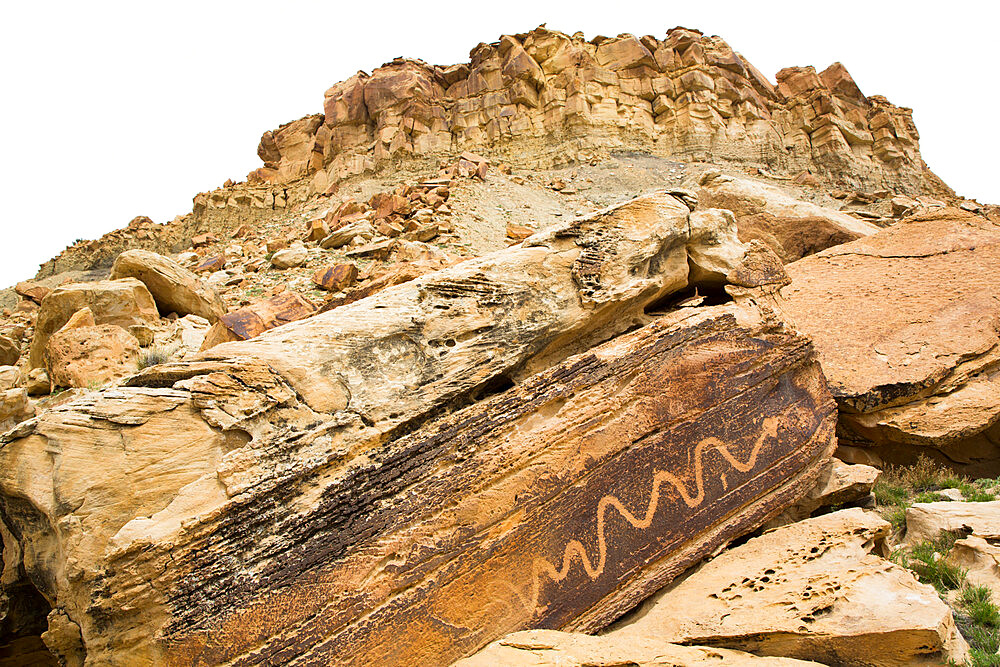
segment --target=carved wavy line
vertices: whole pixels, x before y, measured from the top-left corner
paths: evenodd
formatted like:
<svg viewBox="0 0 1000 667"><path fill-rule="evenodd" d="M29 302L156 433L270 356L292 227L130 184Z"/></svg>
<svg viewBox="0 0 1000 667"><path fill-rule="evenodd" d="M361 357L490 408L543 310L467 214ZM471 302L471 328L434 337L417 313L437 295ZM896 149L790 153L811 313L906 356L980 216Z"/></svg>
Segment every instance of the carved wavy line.
<svg viewBox="0 0 1000 667"><path fill-rule="evenodd" d="M526 598L521 589L509 583L505 584L524 607L530 611L537 609L544 575L558 584L567 577L572 567L574 555L578 555L585 572L592 581L604 572L607 562L607 545L605 527L605 517L608 509L613 508L633 527L644 530L650 527L659 505L661 486L665 483L672 484L688 507L696 507L704 501L703 457L706 449L711 448L717 450L730 465L739 472L748 472L756 466L757 459L764 442L769 437L777 437L778 418L770 417L763 420L762 429L746 462L740 462L718 438L712 437L701 440L694 449L695 494L689 493L684 481L667 470L658 470L654 473L650 498L645 514L640 518L632 514L616 496L609 494L602 497L598 504L596 515L597 541L598 552L596 565L591 561L583 544L578 540L570 540L565 547L560 567L556 568L546 557L534 558L532 565L530 593Z"/></svg>

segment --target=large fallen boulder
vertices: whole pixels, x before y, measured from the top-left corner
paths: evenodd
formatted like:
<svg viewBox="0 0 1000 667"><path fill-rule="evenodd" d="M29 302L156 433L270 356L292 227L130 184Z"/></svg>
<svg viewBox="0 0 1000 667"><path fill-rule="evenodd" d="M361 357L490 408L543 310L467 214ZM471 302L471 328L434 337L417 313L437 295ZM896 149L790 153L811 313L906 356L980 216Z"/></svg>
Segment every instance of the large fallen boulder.
<svg viewBox="0 0 1000 667"><path fill-rule="evenodd" d="M612 635L658 636L662 641L740 649L759 655L795 657L844 666L871 667L910 664L943 664L951 660L961 664L967 657L967 646L956 627L950 610L931 586L917 582L912 573L876 554L891 526L875 514L855 508L836 512L778 528L719 555L673 587L655 596L637 613L637 617Z"/></svg>
<svg viewBox="0 0 1000 667"><path fill-rule="evenodd" d="M64 326L74 314L85 308L90 308L97 324L111 324L127 329L132 325L159 321L159 314L152 296L144 284L133 278L85 283L72 283L55 288L43 298L29 352L29 368L43 368L45 363L45 353L49 337Z"/></svg>
<svg viewBox="0 0 1000 667"><path fill-rule="evenodd" d="M782 308L796 327L813 337L840 408L841 456L854 462L912 464L921 454L970 475L1000 476L1000 289L1000 226L967 213L963 218L947 210L895 225L876 234L811 256L785 267L794 282L780 291Z"/></svg>
<svg viewBox="0 0 1000 667"><path fill-rule="evenodd" d="M670 644L654 635L644 636L619 637L615 635L595 636L551 630L531 630L514 633L492 643L474 656L456 662L453 667L587 667L605 666L636 667L697 667L706 666L752 667L756 665L774 667L818 667L820 663L783 658L758 657L748 653L732 650Z"/></svg>
<svg viewBox="0 0 1000 667"><path fill-rule="evenodd" d="M658 195L562 226L532 242L418 278L341 308L263 333L254 340L223 344L189 362L158 364L127 380L128 386L88 394L20 426L0 445L0 503L10 552L50 606L50 647L66 659L112 664L322 663L447 664L510 632L538 625L585 631L602 628L701 558L764 522L811 488L834 445L835 407L809 341L784 325L733 306L683 310L616 337L622 330L651 321L643 310L686 286L692 245L706 263L728 231L692 239L685 205ZM731 251L727 246L713 256L713 272Z"/></svg>
<svg viewBox="0 0 1000 667"><path fill-rule="evenodd" d="M213 322L226 313L226 307L220 295L213 289L201 281L198 276L171 259L150 251L138 249L124 252L115 260L111 275L111 279L134 278L144 283L154 298L160 312L166 314L173 312L180 316L195 315Z"/></svg>
<svg viewBox="0 0 1000 667"><path fill-rule="evenodd" d="M717 170L709 170L701 177L701 186L697 192L698 208L719 208L729 210L735 215L740 239L745 242L757 240L765 243L787 263L831 247L879 232L878 227L838 211L794 198L774 186L747 179L723 175Z"/></svg>

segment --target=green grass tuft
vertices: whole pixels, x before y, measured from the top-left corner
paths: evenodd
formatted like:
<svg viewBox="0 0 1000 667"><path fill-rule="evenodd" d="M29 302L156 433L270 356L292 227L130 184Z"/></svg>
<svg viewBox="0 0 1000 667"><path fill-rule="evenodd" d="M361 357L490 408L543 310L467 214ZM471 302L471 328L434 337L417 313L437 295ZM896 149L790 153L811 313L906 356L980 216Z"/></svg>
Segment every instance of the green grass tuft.
<svg viewBox="0 0 1000 667"><path fill-rule="evenodd" d="M143 351L140 355L138 362L138 370L140 371L146 368L164 363L170 360L173 351L159 347L155 347Z"/></svg>

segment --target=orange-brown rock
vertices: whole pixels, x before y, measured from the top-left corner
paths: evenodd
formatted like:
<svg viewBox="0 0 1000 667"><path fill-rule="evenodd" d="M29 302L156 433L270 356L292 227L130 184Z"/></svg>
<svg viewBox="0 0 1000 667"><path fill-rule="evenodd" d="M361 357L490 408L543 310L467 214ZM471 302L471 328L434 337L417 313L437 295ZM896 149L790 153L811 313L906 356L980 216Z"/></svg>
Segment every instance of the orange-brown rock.
<svg viewBox="0 0 1000 667"><path fill-rule="evenodd" d="M196 274L201 273L211 273L224 269L226 264L226 257L223 255L211 255L203 259L192 268L192 272Z"/></svg>
<svg viewBox="0 0 1000 667"><path fill-rule="evenodd" d="M104 324L95 326L79 326L61 329L49 338L46 350L46 368L53 386L91 388L113 382L136 371L139 357L139 342L124 329L117 325Z"/></svg>
<svg viewBox="0 0 1000 667"><path fill-rule="evenodd" d="M206 335L201 349L206 350L223 342L245 340L255 337L267 330L308 317L316 312L316 307L296 292L283 291L275 296L230 312L219 318Z"/></svg>
<svg viewBox="0 0 1000 667"><path fill-rule="evenodd" d="M357 278L358 272L357 266L351 263L333 265L316 271L312 277L312 282L323 289L330 291L342 291L354 284Z"/></svg>
<svg viewBox="0 0 1000 667"><path fill-rule="evenodd" d="M15 292L19 295L36 303L40 304L42 300L51 290L48 288L30 281L21 281L15 287Z"/></svg>
<svg viewBox="0 0 1000 667"><path fill-rule="evenodd" d="M528 226L509 223L506 226L506 236L511 239L518 241L524 240L538 231Z"/></svg>
<svg viewBox="0 0 1000 667"><path fill-rule="evenodd" d="M731 211L735 215L741 241L758 240L768 245L786 263L834 246L879 232L879 228L869 223L858 220L842 212L793 198L778 188L748 179L724 176L717 170L710 170L703 175L697 195L698 209L720 208Z"/></svg>
<svg viewBox="0 0 1000 667"><path fill-rule="evenodd" d="M44 356L49 337L63 326L77 311L89 307L97 324L111 324L126 328L132 325L159 321L159 315L153 297L143 283L133 278L89 283L71 283L57 287L43 299L29 353L29 364L31 368L41 368L44 364Z"/></svg>
<svg viewBox="0 0 1000 667"><path fill-rule="evenodd" d="M1000 475L1000 291L1000 226L966 213L964 218L944 209L899 223L870 237L832 248L786 266L793 283L781 290L782 307L792 322L813 337L840 408L839 434L842 454L854 462L912 463L922 454L971 475Z"/></svg>
<svg viewBox="0 0 1000 667"><path fill-rule="evenodd" d="M434 262L418 260L391 266L383 275L370 281L362 287L356 289L341 297L335 297L329 300L320 308L320 312L327 312L335 308L346 305L375 294L387 288L408 282L428 273L442 269L440 264Z"/></svg>

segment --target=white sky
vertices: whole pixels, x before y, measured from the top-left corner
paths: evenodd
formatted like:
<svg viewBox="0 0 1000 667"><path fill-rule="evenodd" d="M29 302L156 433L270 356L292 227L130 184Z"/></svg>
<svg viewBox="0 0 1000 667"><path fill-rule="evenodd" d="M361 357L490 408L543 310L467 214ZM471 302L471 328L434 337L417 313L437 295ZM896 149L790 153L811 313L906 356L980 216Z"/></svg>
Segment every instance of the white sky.
<svg viewBox="0 0 1000 667"><path fill-rule="evenodd" d="M435 64L465 62L476 43L494 41L503 33L526 32L541 23L568 33L662 35L677 24L720 35L772 79L782 66L845 64L865 94L883 94L896 104L913 108L925 161L961 195L1000 203L1000 191L990 158L1000 155L1000 135L991 129L1000 101L996 71L1000 2L787 2L703 0L640 2L426 0L361 2L174 0L170 2L77 2L10 2L4 7L0 51L4 92L0 115L5 132L2 168L5 201L0 213L0 287L34 275L38 266L78 238L95 238L143 214L161 223L190 210L193 195L219 186L228 178L238 181L260 164L255 151L262 131L321 110L324 89L361 69L369 72L396 56L418 57Z"/></svg>

